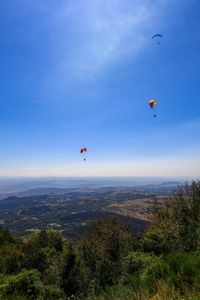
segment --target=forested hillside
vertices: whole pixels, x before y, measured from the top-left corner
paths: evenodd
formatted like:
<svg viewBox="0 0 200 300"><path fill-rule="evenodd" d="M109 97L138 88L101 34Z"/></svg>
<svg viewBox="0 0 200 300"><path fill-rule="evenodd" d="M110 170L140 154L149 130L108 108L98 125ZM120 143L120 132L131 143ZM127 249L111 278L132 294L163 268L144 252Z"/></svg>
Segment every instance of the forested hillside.
<svg viewBox="0 0 200 300"><path fill-rule="evenodd" d="M63 237L59 231L51 230L44 230L25 239L15 237L8 230L0 229L0 300L23 300L27 299L42 300L62 300L66 299L83 300L143 300L147 299L156 300L166 299L167 300L200 299L200 181L195 181L190 185L177 188L164 204L160 205L159 199L154 199L151 222L147 229L137 236L133 236L130 223L121 222L112 216L104 218L98 218L88 224L87 232L77 243L73 243L69 240Z"/></svg>

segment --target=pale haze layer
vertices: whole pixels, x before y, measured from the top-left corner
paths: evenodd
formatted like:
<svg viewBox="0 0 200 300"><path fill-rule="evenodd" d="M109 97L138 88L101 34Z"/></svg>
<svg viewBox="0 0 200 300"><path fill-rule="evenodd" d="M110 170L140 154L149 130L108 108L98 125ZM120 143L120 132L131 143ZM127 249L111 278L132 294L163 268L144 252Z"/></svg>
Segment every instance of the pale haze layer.
<svg viewBox="0 0 200 300"><path fill-rule="evenodd" d="M200 89L199 79L200 57L200 20L199 16L200 2L196 0L185 1L159 0L94 0L45 1L35 0L2 0L0 4L0 60L1 64L0 81L0 134L1 138L0 157L0 176L186 176L200 176L200 103L199 99ZM148 105L149 99L157 99L156 118ZM85 162L79 151L80 147L88 147ZM158 33L164 35L159 41L151 37Z"/></svg>

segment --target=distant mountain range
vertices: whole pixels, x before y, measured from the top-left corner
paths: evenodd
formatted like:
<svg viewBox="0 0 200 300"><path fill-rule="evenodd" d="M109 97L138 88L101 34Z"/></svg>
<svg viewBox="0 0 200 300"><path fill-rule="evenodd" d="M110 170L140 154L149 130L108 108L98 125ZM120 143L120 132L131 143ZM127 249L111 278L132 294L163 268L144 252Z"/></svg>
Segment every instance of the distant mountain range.
<svg viewBox="0 0 200 300"><path fill-rule="evenodd" d="M183 183L185 181L182 179L175 179L173 180L165 178L137 177L102 177L98 178L0 178L0 200L10 196L17 196L19 197L36 195L47 194L57 195L62 194L73 191L82 191L90 189L109 188L120 188L124 187L132 189L143 190L151 192L159 191L162 193L166 193L174 187Z"/></svg>

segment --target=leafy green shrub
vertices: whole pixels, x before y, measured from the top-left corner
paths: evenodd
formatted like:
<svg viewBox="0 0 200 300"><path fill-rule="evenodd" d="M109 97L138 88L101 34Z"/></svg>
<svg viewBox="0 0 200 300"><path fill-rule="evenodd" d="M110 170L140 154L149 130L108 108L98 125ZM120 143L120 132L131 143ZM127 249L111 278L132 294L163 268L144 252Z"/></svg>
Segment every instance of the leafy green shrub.
<svg viewBox="0 0 200 300"><path fill-rule="evenodd" d="M2 247L0 253L0 272L4 274L10 274L15 273L20 271L24 263L24 255L21 249L18 245L8 244Z"/></svg>
<svg viewBox="0 0 200 300"><path fill-rule="evenodd" d="M24 246L25 263L25 267L28 268L34 268L39 270L42 272L47 268L50 261L54 259L54 256L60 253L63 249L63 241L61 236L59 232L51 230L47 231L44 230L40 232L33 234L26 242Z"/></svg>
<svg viewBox="0 0 200 300"><path fill-rule="evenodd" d="M29 299L35 299L33 300L40 299L38 298L44 296L44 290L43 285L40 279L40 275L38 271L34 270L23 270L23 271L17 274L18 275L5 276L1 276L0 281L0 295L5 297L7 296L11 296L15 293L19 293L25 296Z"/></svg>
<svg viewBox="0 0 200 300"><path fill-rule="evenodd" d="M158 246L158 242L154 245L156 241L160 241L161 248L161 252L174 252L178 251L182 252L195 251L199 249L200 241L200 181L193 181L191 185L186 184L186 185L177 188L168 199L168 200L161 204L160 205L156 202L154 203L158 206L152 211L152 220L151 224L147 230L147 233L144 235L144 246L150 247L150 249ZM149 241L148 237L152 237ZM146 237L148 241L145 241Z"/></svg>
<svg viewBox="0 0 200 300"><path fill-rule="evenodd" d="M15 293L11 295L4 297L0 298L2 300L28 300L28 298L20 293L16 292L18 293Z"/></svg>
<svg viewBox="0 0 200 300"><path fill-rule="evenodd" d="M157 281L163 278L167 272L167 266L163 259L152 254L148 254L140 252L131 252L124 258L123 271L123 275L122 279L124 283L132 286L136 289L147 289L152 292L155 286Z"/></svg>
<svg viewBox="0 0 200 300"><path fill-rule="evenodd" d="M6 244L16 244L18 240L17 239L16 237L9 232L9 230L4 229L0 227L0 247L4 246Z"/></svg>
<svg viewBox="0 0 200 300"><path fill-rule="evenodd" d="M149 300L148 293L147 293L143 291L143 293L137 292L136 292L130 287L124 286L119 284L119 285L108 287L100 293L101 294L97 296L92 298L93 297L85 298L88 300Z"/></svg>
<svg viewBox="0 0 200 300"><path fill-rule="evenodd" d="M113 262L110 261L105 259L102 259L96 262L96 271L95 276L97 280L98 285L101 287L103 287L111 285L116 284L118 279L119 270L116 269L116 267Z"/></svg>
<svg viewBox="0 0 200 300"><path fill-rule="evenodd" d="M45 286L44 289L44 298L42 299L47 300L65 300L66 298L64 292L60 289L54 286Z"/></svg>
<svg viewBox="0 0 200 300"><path fill-rule="evenodd" d="M147 266L149 265L149 263L156 257L153 255L147 254L140 252L130 252L124 259L123 265L126 273L133 275L140 272L142 270Z"/></svg>
<svg viewBox="0 0 200 300"><path fill-rule="evenodd" d="M165 278L169 271L168 265L165 262L161 257L154 257L149 263L149 264L145 266L145 267L140 273L140 278L141 286L146 289L150 292L156 291L157 282Z"/></svg>
<svg viewBox="0 0 200 300"><path fill-rule="evenodd" d="M147 232L143 233L143 235L139 242L140 247L141 251L152 253L152 252L158 255L162 254L167 253L170 251L169 246L166 242L165 238L162 237L162 236L148 230Z"/></svg>
<svg viewBox="0 0 200 300"><path fill-rule="evenodd" d="M183 293L185 293L192 290L195 291L200 291L200 255L197 251L193 253L174 253L170 254L166 259L167 264L168 263L170 270L166 279L167 280L168 280L171 285L178 289Z"/></svg>

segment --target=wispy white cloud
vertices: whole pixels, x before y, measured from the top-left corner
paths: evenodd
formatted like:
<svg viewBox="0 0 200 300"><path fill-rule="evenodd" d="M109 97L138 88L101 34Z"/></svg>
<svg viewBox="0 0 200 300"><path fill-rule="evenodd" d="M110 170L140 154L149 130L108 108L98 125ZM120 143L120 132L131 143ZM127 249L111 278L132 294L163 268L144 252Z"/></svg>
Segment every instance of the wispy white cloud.
<svg viewBox="0 0 200 300"><path fill-rule="evenodd" d="M178 4L181 1L165 0L80 0L61 0L58 2L54 0L45 1L35 0L14 0L18 3L21 3L22 10L25 14L27 10L32 11L33 16L38 15L40 19L41 30L45 36L48 36L48 45L49 67L41 83L42 89L45 92L53 88L65 88L69 83L72 84L78 80L93 79L99 76L119 63L128 61L132 62L140 55L151 40L151 35L157 31L162 29L168 11Z"/></svg>
<svg viewBox="0 0 200 300"><path fill-rule="evenodd" d="M172 1L161 1L155 0L154 2L147 0L127 0L123 1L115 0L78 0L72 1L62 2L62 6L55 8L55 12L52 16L51 21L51 28L52 32L51 39L51 45L53 49L54 57L52 57L52 62L50 74L47 77L46 85L49 85L49 81L54 81L54 85L58 84L60 87L65 86L68 81L79 80L92 79L108 70L113 66L123 61L124 59L134 61L143 50L149 41L152 33L154 33L156 27L162 28L162 16Z"/></svg>
<svg viewBox="0 0 200 300"><path fill-rule="evenodd" d="M89 73L90 76L95 74L114 62L119 59L127 55L135 56L145 43L144 34L140 31L145 22L148 22L151 16L151 12L144 6L136 6L134 12L129 11L123 12L120 11L118 6L110 7L106 9L103 2L98 6L98 10L90 9L90 13L87 20L84 25L89 29L88 36L86 36L86 40L82 43L82 47L75 52L74 58L69 64L72 71L81 76ZM66 61L64 57L61 63L65 65Z"/></svg>

